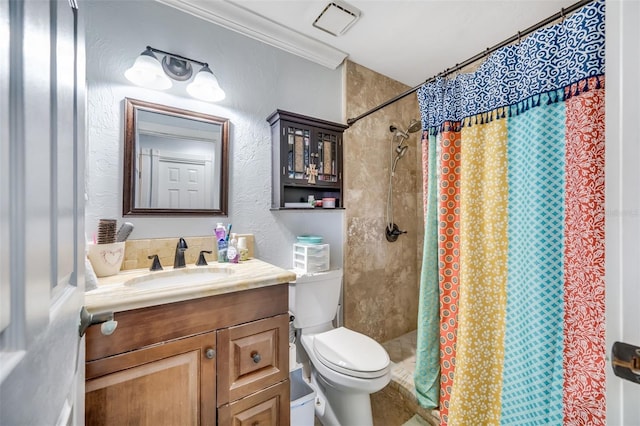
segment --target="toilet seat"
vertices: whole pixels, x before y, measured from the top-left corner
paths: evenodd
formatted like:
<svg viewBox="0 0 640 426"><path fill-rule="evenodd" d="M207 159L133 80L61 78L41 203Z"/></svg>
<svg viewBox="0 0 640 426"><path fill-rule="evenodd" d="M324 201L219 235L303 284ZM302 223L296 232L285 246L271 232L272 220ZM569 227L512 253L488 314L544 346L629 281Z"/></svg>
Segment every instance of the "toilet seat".
<svg viewBox="0 0 640 426"><path fill-rule="evenodd" d="M362 378L376 378L387 374L390 360L387 353L381 345L369 337L343 327L339 327L322 333L316 334L313 340L313 351L318 358L326 367L346 375Z"/></svg>

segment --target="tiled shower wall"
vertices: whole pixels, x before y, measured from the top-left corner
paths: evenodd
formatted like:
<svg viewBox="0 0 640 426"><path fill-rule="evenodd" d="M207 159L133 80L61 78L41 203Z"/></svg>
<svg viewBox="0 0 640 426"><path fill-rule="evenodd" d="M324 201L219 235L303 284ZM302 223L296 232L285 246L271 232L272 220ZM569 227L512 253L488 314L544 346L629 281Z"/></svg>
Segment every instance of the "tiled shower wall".
<svg viewBox="0 0 640 426"><path fill-rule="evenodd" d="M344 133L344 197L346 210L346 240L344 262L344 302L343 309L345 326L365 334L380 342L394 338L416 328L418 306L419 274L422 252L423 225L422 206L422 178L420 140L420 131L412 134L408 142L409 150L398 163L393 181L394 222L408 233L400 236L393 244L385 239L385 215L391 163L390 152L397 144L391 142L390 123L405 129L412 118L419 119L419 110L415 93L357 122ZM354 117L409 89L409 87L347 60L344 81L346 93L345 119Z"/></svg>

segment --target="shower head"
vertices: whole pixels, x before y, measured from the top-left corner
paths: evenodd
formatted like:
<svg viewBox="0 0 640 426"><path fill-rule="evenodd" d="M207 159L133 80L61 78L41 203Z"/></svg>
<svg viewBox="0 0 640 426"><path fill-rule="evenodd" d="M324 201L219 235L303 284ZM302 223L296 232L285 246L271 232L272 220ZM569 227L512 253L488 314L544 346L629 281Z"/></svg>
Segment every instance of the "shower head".
<svg viewBox="0 0 640 426"><path fill-rule="evenodd" d="M420 121L413 119L412 118L406 130L402 130L402 129L393 124L389 125L390 132L395 133L394 137L401 137L405 139L409 139L409 134L416 132L421 129L421 125Z"/></svg>
<svg viewBox="0 0 640 426"><path fill-rule="evenodd" d="M421 129L421 125L420 121L412 118L407 129L408 134L409 133L413 133L418 131Z"/></svg>

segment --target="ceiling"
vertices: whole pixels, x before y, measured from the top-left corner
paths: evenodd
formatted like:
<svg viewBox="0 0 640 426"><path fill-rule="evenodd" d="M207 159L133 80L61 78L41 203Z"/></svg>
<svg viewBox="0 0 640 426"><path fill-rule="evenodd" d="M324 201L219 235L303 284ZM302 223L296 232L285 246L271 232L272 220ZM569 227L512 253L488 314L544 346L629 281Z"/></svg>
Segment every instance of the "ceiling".
<svg viewBox="0 0 640 426"><path fill-rule="evenodd" d="M311 25L331 0L157 0L164 3L331 68L336 68L345 58L410 86L415 86L427 79L485 50L571 5L575 0L349 0L347 4L361 10L360 18L345 34L335 37Z"/></svg>

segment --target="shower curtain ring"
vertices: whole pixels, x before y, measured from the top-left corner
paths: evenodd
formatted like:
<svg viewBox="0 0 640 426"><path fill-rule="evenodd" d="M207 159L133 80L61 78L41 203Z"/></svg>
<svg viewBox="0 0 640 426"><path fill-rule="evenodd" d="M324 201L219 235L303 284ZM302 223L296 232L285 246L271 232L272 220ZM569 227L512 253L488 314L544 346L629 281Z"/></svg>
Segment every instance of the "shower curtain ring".
<svg viewBox="0 0 640 426"><path fill-rule="evenodd" d="M517 33L518 42L518 46L520 44L521 40L521 33L519 30Z"/></svg>
<svg viewBox="0 0 640 426"><path fill-rule="evenodd" d="M561 8L561 22L563 23L565 19L565 9L563 8Z"/></svg>

